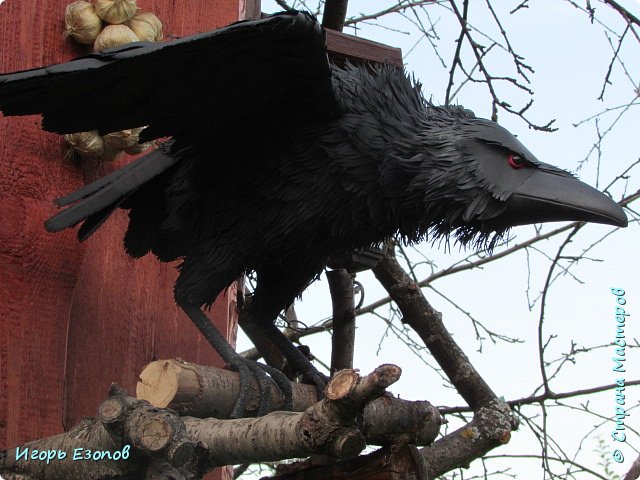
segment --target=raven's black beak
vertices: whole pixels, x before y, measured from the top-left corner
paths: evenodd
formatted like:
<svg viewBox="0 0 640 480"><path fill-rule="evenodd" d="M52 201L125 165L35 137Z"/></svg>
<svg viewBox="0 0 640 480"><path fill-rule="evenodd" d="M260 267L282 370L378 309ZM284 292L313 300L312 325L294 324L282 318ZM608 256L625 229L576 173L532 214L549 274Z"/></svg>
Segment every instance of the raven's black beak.
<svg viewBox="0 0 640 480"><path fill-rule="evenodd" d="M505 226L512 226L555 221L579 221L600 223L623 227L628 226L628 220L622 208L609 197L601 192L574 178L565 172L550 165L540 164L536 170L516 189L511 197L507 202L507 209L490 223L496 222Z"/></svg>

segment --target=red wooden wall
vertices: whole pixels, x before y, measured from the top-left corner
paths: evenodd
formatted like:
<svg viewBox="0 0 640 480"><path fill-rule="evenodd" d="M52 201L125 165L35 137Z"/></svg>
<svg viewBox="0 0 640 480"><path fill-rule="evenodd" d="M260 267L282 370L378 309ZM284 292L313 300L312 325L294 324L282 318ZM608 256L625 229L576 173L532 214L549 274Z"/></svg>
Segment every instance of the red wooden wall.
<svg viewBox="0 0 640 480"><path fill-rule="evenodd" d="M3 118L0 114L0 449L12 447L28 440L59 433L72 426L83 416L93 416L100 401L105 398L110 382L117 381L134 396L137 376L145 364L155 359L179 356L193 362L212 364L219 360L188 320L174 305L172 288L176 273L174 265L162 264L150 256L134 262L123 253L122 237L126 223L126 212L119 211L87 242L79 244L72 231L48 235L42 223L57 210L51 201L131 160L128 156L114 163L76 165L65 158L62 137L39 130L39 117ZM0 71L7 72L62 62L84 53L81 47L62 39L64 6L73 0L6 0L0 7ZM163 21L165 36L182 36L217 28L259 11L256 0L137 0L141 10L154 12ZM218 328L231 334L235 324L235 291L229 291L227 296L218 299L210 313L216 320Z"/></svg>

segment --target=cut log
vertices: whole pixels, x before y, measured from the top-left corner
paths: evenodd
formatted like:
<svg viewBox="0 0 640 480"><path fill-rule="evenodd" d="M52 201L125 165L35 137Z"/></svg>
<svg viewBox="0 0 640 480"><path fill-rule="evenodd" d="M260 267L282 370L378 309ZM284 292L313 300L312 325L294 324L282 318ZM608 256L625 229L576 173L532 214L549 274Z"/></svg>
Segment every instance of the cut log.
<svg viewBox="0 0 640 480"><path fill-rule="evenodd" d="M160 360L151 363L141 372L137 388L137 396L160 408L169 407L182 415L203 418L212 417L224 419L229 417L239 393L239 377L237 373L222 369L197 365L179 360ZM443 420L436 408L426 401L406 401L387 393L366 405L363 413L361 428L369 445L389 445L397 443L412 443L418 445L429 445L435 440ZM356 386L357 374L352 370L342 370L327 389L327 399L338 399L349 393ZM293 382L293 411L301 412L318 402L315 386ZM249 399L248 413L255 415L259 402L258 388L254 383ZM283 407L282 393L274 387L272 391L272 408L275 412ZM394 375L399 374L399 368L394 366L398 370L388 369Z"/></svg>

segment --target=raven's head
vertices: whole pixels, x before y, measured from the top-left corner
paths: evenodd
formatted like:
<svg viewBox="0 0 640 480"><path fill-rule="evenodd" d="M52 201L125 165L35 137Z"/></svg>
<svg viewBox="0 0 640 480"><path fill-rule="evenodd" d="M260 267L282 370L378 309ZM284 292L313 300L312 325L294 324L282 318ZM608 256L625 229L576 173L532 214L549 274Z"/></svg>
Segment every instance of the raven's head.
<svg viewBox="0 0 640 480"><path fill-rule="evenodd" d="M601 223L623 227L629 223L622 208L609 197L575 178L572 174L551 165L540 162L518 139L497 123L475 117L471 112L460 107L439 107L427 106L410 156L401 155L402 170L411 179L405 192L404 205L399 208L400 232L405 238L412 239L416 236L429 236L433 239L453 237L462 244L474 243L491 247L508 228L519 225L558 221L579 221ZM419 226L407 224L406 219L414 217L417 204L422 222ZM421 154L415 156L417 143Z"/></svg>

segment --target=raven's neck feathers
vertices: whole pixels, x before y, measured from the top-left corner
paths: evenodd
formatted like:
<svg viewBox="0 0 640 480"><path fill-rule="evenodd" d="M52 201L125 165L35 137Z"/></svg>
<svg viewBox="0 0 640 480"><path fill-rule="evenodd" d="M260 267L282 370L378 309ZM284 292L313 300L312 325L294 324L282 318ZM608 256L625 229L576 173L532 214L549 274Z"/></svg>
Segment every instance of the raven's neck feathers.
<svg viewBox="0 0 640 480"><path fill-rule="evenodd" d="M409 244L426 238L435 242L443 241L448 244L451 239L462 245L472 245L478 248L492 248L505 231L491 232L483 228L482 221L497 215L505 208L491 191L491 187L477 173L477 160L460 154L458 142L465 124L476 118L472 112L459 106L436 107L422 96L420 85L408 78L403 70L390 65L376 66L358 66L348 63L343 67L333 67L334 90L345 111L341 124L362 155L371 172L368 178L375 180L379 188L371 188L363 184L361 189L368 195L369 215L374 226L388 236L394 236ZM363 171L363 163L358 163L358 170ZM451 182L451 178L457 178L458 182Z"/></svg>

